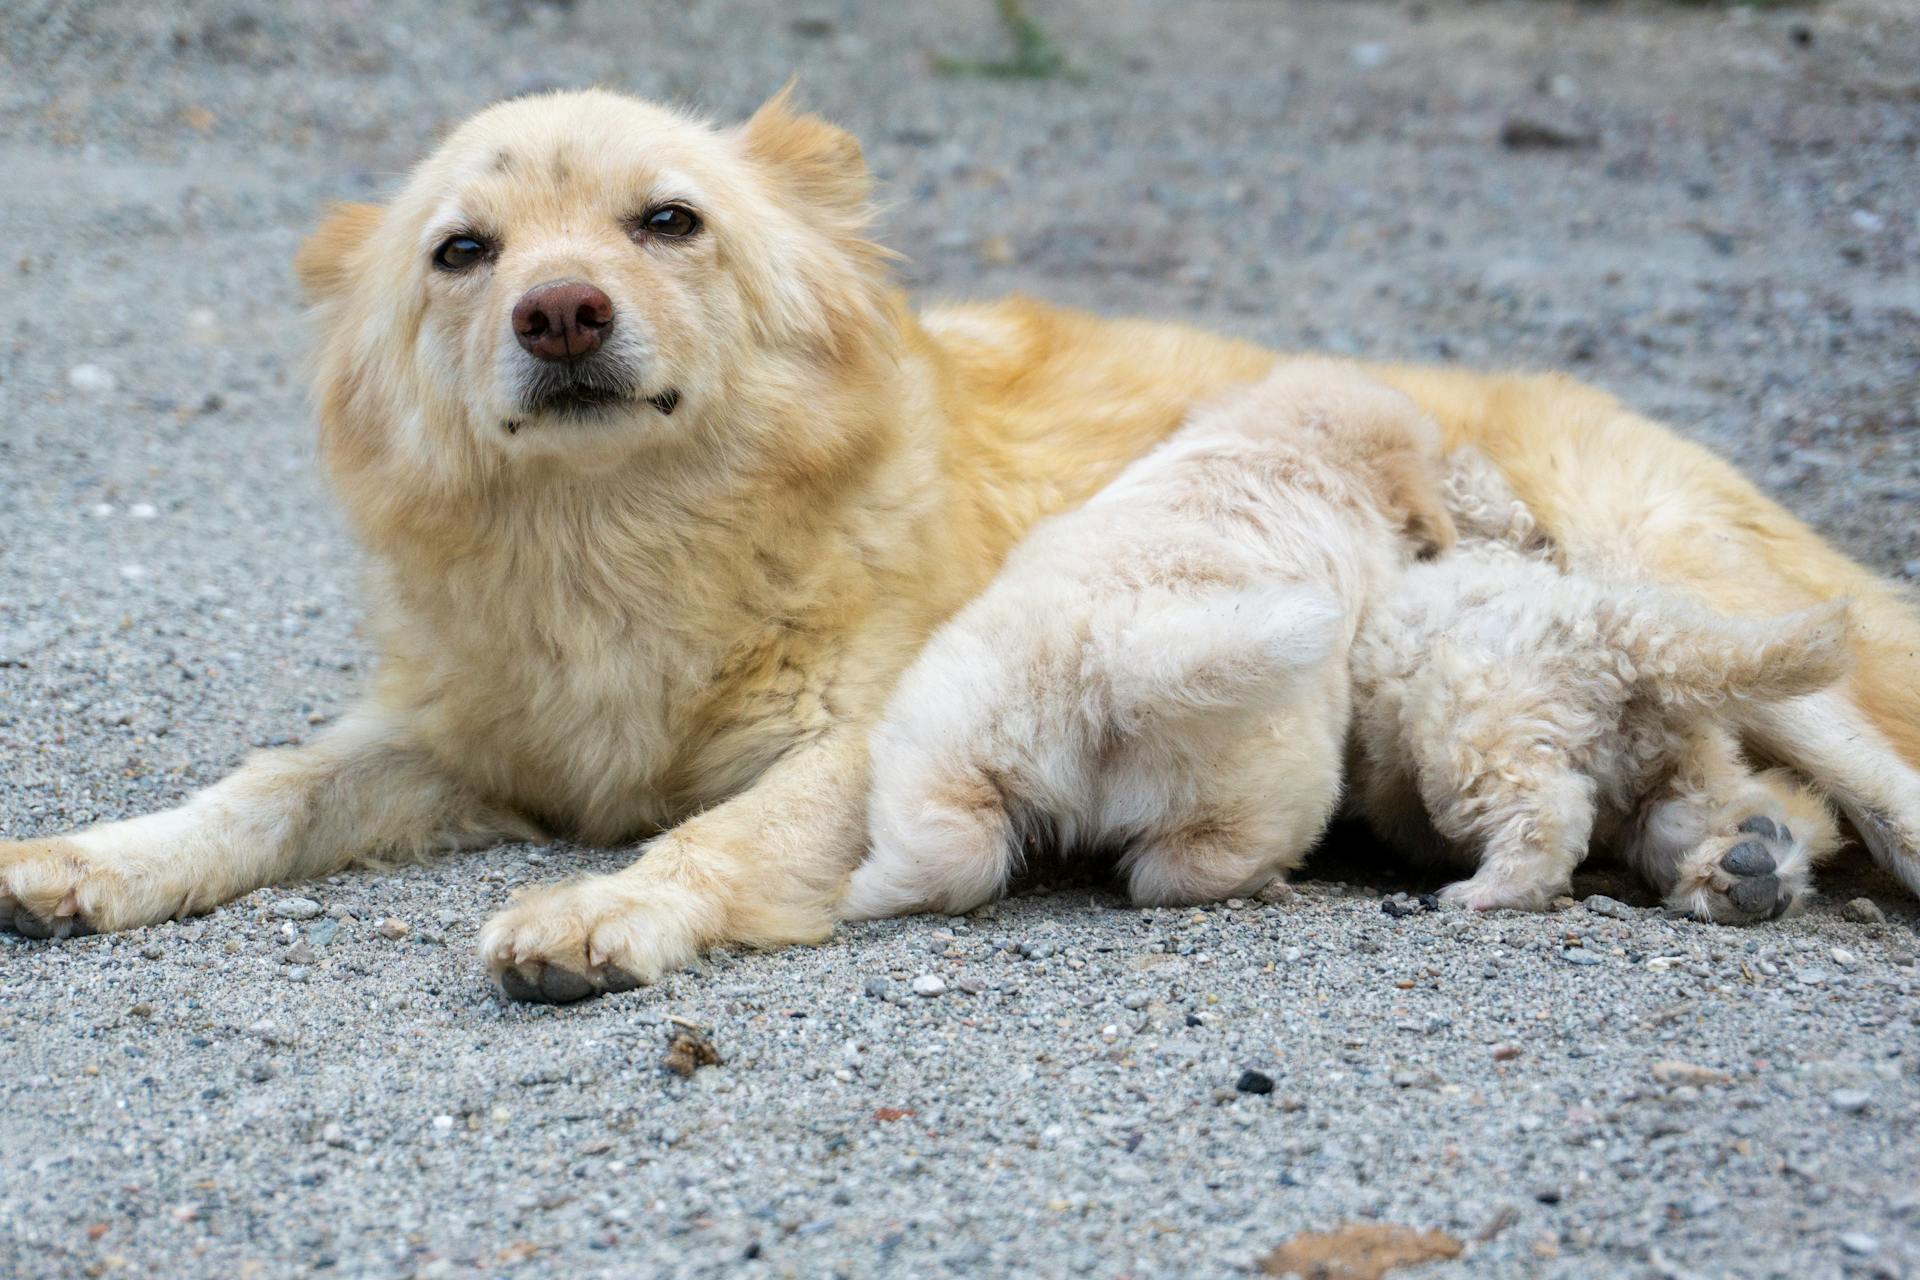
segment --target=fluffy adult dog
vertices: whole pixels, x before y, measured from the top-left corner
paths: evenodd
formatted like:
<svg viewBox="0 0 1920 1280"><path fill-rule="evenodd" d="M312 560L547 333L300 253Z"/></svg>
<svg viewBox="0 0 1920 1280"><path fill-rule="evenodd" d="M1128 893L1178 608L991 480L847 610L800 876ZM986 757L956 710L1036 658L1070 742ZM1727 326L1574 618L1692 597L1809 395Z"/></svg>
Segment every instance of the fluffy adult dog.
<svg viewBox="0 0 1920 1280"><path fill-rule="evenodd" d="M778 100L727 130L620 95L588 91L511 100L456 129L386 205L338 208L303 246L297 267L318 311L317 400L325 464L370 555L380 674L364 702L306 745L262 754L174 811L0 846L0 903L28 933L125 928L207 908L269 882L543 834L648 845L627 870L525 893L484 929L485 959L511 994L560 1000L649 979L713 944L821 940L865 841L866 739L895 680L934 627L983 587L1019 536L1042 516L1079 505L1207 398L1266 373L1272 352L1159 323L1105 321L1021 301L912 315L867 233L869 177L851 136ZM1740 726L1755 743L1835 795L1880 858L1920 887L1920 619L1888 586L1835 552L1707 453L1571 381L1388 367L1374 371L1440 420L1449 444L1478 443L1576 564L1666 583L1728 614L1771 615L1845 595L1855 600L1855 672L1846 688L1765 709Z"/></svg>
<svg viewBox="0 0 1920 1280"><path fill-rule="evenodd" d="M1462 449L1450 462L1447 488L1462 539L1453 555L1409 568L1369 609L1352 649L1354 708L1350 805L1381 835L1410 853L1448 859L1477 869L1440 896L1472 908L1540 909L1568 889L1572 871L1594 845L1622 854L1674 907L1707 919L1736 922L1782 915L1795 904L1815 862L1838 846L1838 831L1824 804L1782 772L1762 780L1746 767L1727 712L1823 691L1844 675L1848 661L1846 603L1825 604L1779 619L1728 620L1656 586L1612 584L1557 568L1530 515L1475 450Z"/></svg>
<svg viewBox="0 0 1920 1280"><path fill-rule="evenodd" d="M1350 704L1348 647L1362 611L1413 553L1435 553L1454 541L1442 500L1438 429L1404 396L1337 364L1291 361L1252 387L1228 394L1074 512L1044 521L1019 544L988 589L939 630L901 680L872 739L871 851L852 879L842 910L850 918L969 909L1001 895L1032 843L1069 853L1113 852L1136 903L1202 902L1254 890L1301 862L1338 802Z"/></svg>

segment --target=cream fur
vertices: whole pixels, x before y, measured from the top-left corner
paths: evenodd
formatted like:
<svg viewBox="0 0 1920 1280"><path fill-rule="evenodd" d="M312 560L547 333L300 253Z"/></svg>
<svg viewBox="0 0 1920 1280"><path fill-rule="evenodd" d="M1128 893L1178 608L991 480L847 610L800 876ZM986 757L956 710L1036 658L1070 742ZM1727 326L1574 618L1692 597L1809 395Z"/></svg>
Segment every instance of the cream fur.
<svg viewBox="0 0 1920 1280"><path fill-rule="evenodd" d="M1553 548L1498 474L1470 449L1452 460L1448 489L1464 540L1451 556L1409 568L1370 608L1353 649L1355 713L1351 804L1380 834L1406 849L1465 861L1476 874L1443 890L1443 899L1475 908L1539 909L1568 889L1572 871L1594 845L1621 851L1676 907L1710 919L1741 920L1784 914L1804 892L1812 863L1837 845L1835 826L1818 801L1779 777L1764 786L1742 762L1728 711L1818 693L1846 674L1848 611L1844 601L1765 621L1731 621L1658 587L1607 582L1550 564Z"/></svg>
<svg viewBox="0 0 1920 1280"><path fill-rule="evenodd" d="M1001 895L1032 844L1072 853L1114 853L1136 903L1199 902L1255 890L1299 863L1336 806L1349 705L1347 649L1363 604L1383 588L1408 552L1452 540L1440 502L1438 431L1407 398L1338 365L1289 362L1255 386L1224 397L1076 511L1044 522L1019 544L990 587L937 633L902 679L871 741L870 853L853 878L841 911L851 919L972 908Z"/></svg>
<svg viewBox="0 0 1920 1280"><path fill-rule="evenodd" d="M1079 505L1210 397L1263 375L1273 353L1163 323L1101 320L1021 300L911 314L866 235L868 176L850 136L777 100L730 130L615 94L573 93L518 99L481 112L434 150L389 205L336 210L301 250L299 269L317 306L316 394L326 466L374 564L370 605L382 669L363 709L312 745L256 758L209 794L246 797L246 822L224 800L192 801L164 825L0 844L0 905L36 931L140 925L279 879L539 829L599 842L649 842L628 870L551 887L508 906L483 933L486 962L516 994L562 998L657 975L712 943L819 940L863 844L867 736L894 681L935 626L985 586L1009 549L1036 520ZM1770 616L1841 596L1854 598L1856 673L1829 697L1836 715L1758 725L1776 759L1805 768L1873 831L1876 852L1911 877L1920 822L1920 621L1891 588L1834 552L1721 463L1596 391L1567 380L1386 367L1373 370L1495 461L1574 566L1662 583L1730 615ZM590 276L619 306L622 351L648 394L681 393L671 418L639 402L587 422L513 421L516 359L506 315L525 286L560 276ZM627 226L650 199L684 199L707 216L702 236L676 245L635 242ZM498 252L470 274L445 277L429 266L436 240L458 221L498 239Z"/></svg>

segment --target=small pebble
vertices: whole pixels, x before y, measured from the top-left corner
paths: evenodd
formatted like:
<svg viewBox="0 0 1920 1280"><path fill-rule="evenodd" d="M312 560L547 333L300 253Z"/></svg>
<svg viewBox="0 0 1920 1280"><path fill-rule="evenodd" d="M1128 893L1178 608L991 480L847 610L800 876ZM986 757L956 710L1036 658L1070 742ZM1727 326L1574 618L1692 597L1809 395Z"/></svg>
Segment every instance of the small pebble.
<svg viewBox="0 0 1920 1280"><path fill-rule="evenodd" d="M1256 896L1260 902L1271 905L1276 905L1290 903L1296 896L1296 890L1283 879L1275 879L1260 890Z"/></svg>
<svg viewBox="0 0 1920 1280"><path fill-rule="evenodd" d="M1589 912L1610 918L1626 920L1634 917L1635 909L1628 905L1606 895L1596 894L1586 898L1582 904Z"/></svg>
<svg viewBox="0 0 1920 1280"><path fill-rule="evenodd" d="M115 375L100 365L88 363L73 366L67 373L67 384L75 390L93 394L105 394L114 391L118 384Z"/></svg>
<svg viewBox="0 0 1920 1280"><path fill-rule="evenodd" d="M1847 902L1842 909L1842 917L1850 922L1864 924L1885 924L1886 918L1883 911L1871 898L1859 897Z"/></svg>
<svg viewBox="0 0 1920 1280"><path fill-rule="evenodd" d="M864 991L867 996L877 999L884 1000L891 995L891 986L885 978L877 977L872 977L867 979L864 985Z"/></svg>
<svg viewBox="0 0 1920 1280"><path fill-rule="evenodd" d="M381 920L375 925L375 930L381 937L391 940L400 940L406 938L410 932L410 927L406 922L397 918L389 917Z"/></svg>
<svg viewBox="0 0 1920 1280"><path fill-rule="evenodd" d="M1876 1237L1862 1232L1846 1232L1837 1237L1840 1245L1847 1253L1857 1256L1870 1256L1878 1251L1879 1243Z"/></svg>
<svg viewBox="0 0 1920 1280"><path fill-rule="evenodd" d="M1386 65L1390 58L1390 49L1386 44L1377 42L1364 42L1352 46L1349 50L1349 60L1357 69L1368 70L1377 69Z"/></svg>
<svg viewBox="0 0 1920 1280"><path fill-rule="evenodd" d="M1260 1095L1272 1094L1276 1082L1268 1075L1252 1068L1243 1072L1236 1082L1235 1088L1237 1092Z"/></svg>
<svg viewBox="0 0 1920 1280"><path fill-rule="evenodd" d="M1682 1061L1666 1060L1654 1064L1651 1070L1654 1080L1662 1085L1677 1086L1693 1086L1720 1085L1730 1083L1732 1077L1724 1071Z"/></svg>
<svg viewBox="0 0 1920 1280"><path fill-rule="evenodd" d="M911 988L915 994L924 997L935 997L944 993L947 989L946 982L937 976L929 974L923 974L912 980Z"/></svg>
<svg viewBox="0 0 1920 1280"><path fill-rule="evenodd" d="M1846 1114L1858 1114L1866 1110L1871 1100L1868 1091L1857 1089L1839 1089L1829 1095L1830 1105L1836 1110Z"/></svg>
<svg viewBox="0 0 1920 1280"><path fill-rule="evenodd" d="M1583 947L1578 948L1564 948L1561 954L1563 959L1569 963L1582 966L1598 965L1602 963L1601 956Z"/></svg>
<svg viewBox="0 0 1920 1280"><path fill-rule="evenodd" d="M305 921L319 916L322 912L321 904L312 899L303 897L290 897L278 900L270 907L270 913L277 918L296 921Z"/></svg>

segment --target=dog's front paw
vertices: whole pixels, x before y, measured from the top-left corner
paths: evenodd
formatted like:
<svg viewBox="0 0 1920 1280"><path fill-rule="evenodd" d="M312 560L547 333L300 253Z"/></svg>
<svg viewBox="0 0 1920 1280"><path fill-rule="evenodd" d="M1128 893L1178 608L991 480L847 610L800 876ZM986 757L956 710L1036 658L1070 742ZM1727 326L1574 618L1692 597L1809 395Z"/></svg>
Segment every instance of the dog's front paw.
<svg viewBox="0 0 1920 1280"><path fill-rule="evenodd" d="M567 1004L603 993L625 991L649 982L695 958L701 939L702 904L684 888L626 872L579 879L525 891L486 924L480 939L480 953L501 989L514 1000Z"/></svg>
<svg viewBox="0 0 1920 1280"><path fill-rule="evenodd" d="M0 841L0 928L9 927L24 936L37 939L61 939L151 922L141 917L122 878L97 863L74 841L60 837L16 842Z"/></svg>
<svg viewBox="0 0 1920 1280"><path fill-rule="evenodd" d="M1807 846L1783 820L1757 812L1739 821L1734 831L1706 841L1683 861L1678 882L1666 899L1668 905L1698 919L1722 923L1740 923L1782 917L1804 897L1809 885L1811 860Z"/></svg>

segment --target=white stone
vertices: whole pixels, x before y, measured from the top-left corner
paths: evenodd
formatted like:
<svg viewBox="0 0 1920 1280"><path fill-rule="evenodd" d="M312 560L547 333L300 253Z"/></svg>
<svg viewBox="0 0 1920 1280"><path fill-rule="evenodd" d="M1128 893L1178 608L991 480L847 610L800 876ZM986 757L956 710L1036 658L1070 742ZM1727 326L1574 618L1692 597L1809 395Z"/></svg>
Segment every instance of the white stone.
<svg viewBox="0 0 1920 1280"><path fill-rule="evenodd" d="M110 371L99 365L88 363L72 367L67 374L68 385L78 391L95 394L110 393L117 388L117 379Z"/></svg>

